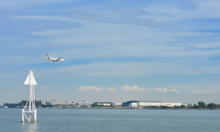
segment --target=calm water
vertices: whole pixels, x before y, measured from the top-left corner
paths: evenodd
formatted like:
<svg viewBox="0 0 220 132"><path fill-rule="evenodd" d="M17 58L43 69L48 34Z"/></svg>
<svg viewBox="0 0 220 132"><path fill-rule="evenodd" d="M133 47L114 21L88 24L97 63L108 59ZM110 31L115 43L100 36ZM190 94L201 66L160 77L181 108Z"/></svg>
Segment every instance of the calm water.
<svg viewBox="0 0 220 132"><path fill-rule="evenodd" d="M216 132L220 131L220 111L216 110L156 110L134 109L38 109L38 123L21 123L21 109L0 109L0 131L5 132L65 132Z"/></svg>

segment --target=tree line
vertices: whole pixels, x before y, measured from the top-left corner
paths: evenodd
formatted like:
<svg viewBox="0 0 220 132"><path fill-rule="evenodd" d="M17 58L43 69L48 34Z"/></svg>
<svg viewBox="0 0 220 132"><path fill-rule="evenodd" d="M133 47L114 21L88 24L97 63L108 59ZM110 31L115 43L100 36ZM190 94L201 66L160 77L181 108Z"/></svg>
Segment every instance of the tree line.
<svg viewBox="0 0 220 132"><path fill-rule="evenodd" d="M201 101L199 102L197 103L199 104L195 104L192 106L184 106L186 105L176 106L171 107L165 106L146 106L143 108L150 109L220 109L220 104L208 103L210 104L204 104L206 103Z"/></svg>
<svg viewBox="0 0 220 132"><path fill-rule="evenodd" d="M6 106L10 108L24 107L26 104L27 103L27 105L29 104L29 101L26 100L22 100L21 102L18 103L4 103L4 105L3 106ZM42 101L40 100L39 101L35 100L35 105L36 105L36 107L38 107L42 105ZM27 103L28 102L28 103Z"/></svg>
<svg viewBox="0 0 220 132"><path fill-rule="evenodd" d="M220 104L211 103L205 104L206 103L201 101L199 102L197 103L199 104L193 104L195 105L191 106L188 107L184 105L171 107L165 106L146 106L143 108L150 109L220 109ZM29 101L25 100L20 101L22 102L16 103L6 103L2 106L6 106L10 108L18 108L23 107L27 104L28 106ZM54 107L51 105L46 105L42 104L42 102L40 99L39 101L35 100L35 103L36 107ZM92 107L104 107L104 105L102 106L98 105L95 103L90 106ZM112 106L107 106L110 107L114 107Z"/></svg>
<svg viewBox="0 0 220 132"><path fill-rule="evenodd" d="M197 106L195 103L192 107L192 108L199 109L220 109L220 104L208 103L210 104L204 104L206 103L201 101L197 103L199 104Z"/></svg>

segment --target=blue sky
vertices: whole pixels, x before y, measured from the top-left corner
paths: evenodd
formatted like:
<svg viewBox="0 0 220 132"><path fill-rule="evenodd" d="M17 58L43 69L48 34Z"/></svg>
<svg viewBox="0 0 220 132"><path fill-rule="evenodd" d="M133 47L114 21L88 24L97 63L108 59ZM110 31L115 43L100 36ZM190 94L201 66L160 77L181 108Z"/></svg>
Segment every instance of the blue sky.
<svg viewBox="0 0 220 132"><path fill-rule="evenodd" d="M36 1L32 0L0 0L0 42L1 46L0 51L0 104L7 102L18 102L24 99L28 99L29 87L23 84L30 70L33 70L38 85L36 87L36 100L40 99L44 102L51 99L76 101L87 100L91 102L98 101L106 101L119 102L131 100L166 101L186 103L196 103L199 101L219 103L220 97L220 10L220 1L216 0L165 0L139 0L138 2L134 0L114 0L110 1L100 0L40 0ZM65 62L54 63L45 59L47 53L51 57L61 57L65 59Z"/></svg>

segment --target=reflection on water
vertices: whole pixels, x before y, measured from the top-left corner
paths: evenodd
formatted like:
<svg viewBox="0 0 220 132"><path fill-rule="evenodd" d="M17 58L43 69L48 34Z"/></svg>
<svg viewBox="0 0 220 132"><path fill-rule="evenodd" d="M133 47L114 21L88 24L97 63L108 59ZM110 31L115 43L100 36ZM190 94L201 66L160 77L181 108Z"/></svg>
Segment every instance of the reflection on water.
<svg viewBox="0 0 220 132"><path fill-rule="evenodd" d="M39 132L37 130L38 128L37 123L21 123L22 125L22 132Z"/></svg>

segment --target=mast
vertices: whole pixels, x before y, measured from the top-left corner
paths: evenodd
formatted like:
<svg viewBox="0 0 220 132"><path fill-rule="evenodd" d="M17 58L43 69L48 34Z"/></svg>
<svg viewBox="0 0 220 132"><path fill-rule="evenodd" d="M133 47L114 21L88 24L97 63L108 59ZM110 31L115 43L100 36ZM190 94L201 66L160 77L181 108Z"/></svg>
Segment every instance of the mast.
<svg viewBox="0 0 220 132"><path fill-rule="evenodd" d="M22 121L20 122L24 123L24 116L26 117L27 121L31 122L31 118L32 114L34 115L34 119L33 122L35 123L37 120L37 111L35 105L35 98L34 85L37 85L36 81L33 75L33 71L30 71L30 72L27 78L24 83L24 85L30 85L30 94L29 103L28 101L25 106L22 110ZM29 109L30 110L26 111L25 110L27 103L29 104Z"/></svg>

